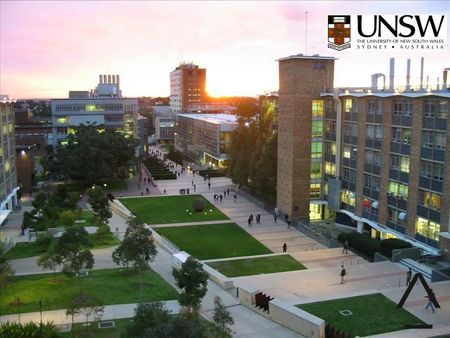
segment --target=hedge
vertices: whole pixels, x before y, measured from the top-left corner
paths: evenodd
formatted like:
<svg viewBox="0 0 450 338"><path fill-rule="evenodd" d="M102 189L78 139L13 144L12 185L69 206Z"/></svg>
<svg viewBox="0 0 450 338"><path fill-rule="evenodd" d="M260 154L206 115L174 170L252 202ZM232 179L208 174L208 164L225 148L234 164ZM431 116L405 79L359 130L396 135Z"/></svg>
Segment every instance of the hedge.
<svg viewBox="0 0 450 338"><path fill-rule="evenodd" d="M388 257L392 257L392 251L395 249L411 248L412 246L410 243L400 239L396 238L392 238L390 239L386 239L381 241L380 246L381 252L384 256Z"/></svg>
<svg viewBox="0 0 450 338"><path fill-rule="evenodd" d="M154 180L161 180L176 179L177 177L176 175L166 168L162 161L155 157L146 157L142 162L146 167L151 174Z"/></svg>
<svg viewBox="0 0 450 338"><path fill-rule="evenodd" d="M340 233L337 238L341 243L348 241L349 247L353 248L362 253L366 255L370 258L373 259L375 252L379 252L381 248L380 247L380 241L372 238L366 235L361 234L357 232L350 232L346 233Z"/></svg>
<svg viewBox="0 0 450 338"><path fill-rule="evenodd" d="M221 177L225 176L225 174L222 170L214 169L207 169L205 170L201 170L199 171L199 175L205 177L207 174L208 176L209 177Z"/></svg>

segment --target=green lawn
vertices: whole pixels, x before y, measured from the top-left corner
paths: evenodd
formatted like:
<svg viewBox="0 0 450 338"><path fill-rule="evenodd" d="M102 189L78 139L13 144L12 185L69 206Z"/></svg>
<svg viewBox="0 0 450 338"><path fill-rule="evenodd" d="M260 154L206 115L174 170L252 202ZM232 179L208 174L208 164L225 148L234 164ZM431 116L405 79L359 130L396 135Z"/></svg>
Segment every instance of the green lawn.
<svg viewBox="0 0 450 338"><path fill-rule="evenodd" d="M7 285L1 293L0 304L1 314L7 314L39 311L39 301L42 300L42 310L67 309L72 298L79 296L79 284L77 276L70 278L60 273L55 274L44 274L12 277ZM140 285L143 285L142 297L146 301L160 301L177 299L178 295L174 288L153 271L146 271L142 277L142 284L140 274L135 273L130 275L124 274L124 269L106 269L89 271L89 276L83 277L82 282L86 295L94 295L102 299L105 305L116 304L136 303L140 301ZM21 303L20 308L11 304L18 298Z"/></svg>
<svg viewBox="0 0 450 338"><path fill-rule="evenodd" d="M157 232L166 237L181 249L192 255L198 259L208 259L234 257L246 256L272 253L270 250L233 222L225 224L214 224L157 228Z"/></svg>
<svg viewBox="0 0 450 338"><path fill-rule="evenodd" d="M85 209L84 211L83 209L78 217L78 214L75 218L75 220L83 220L86 222L82 223L78 223L79 225L86 226L97 226L97 225L94 219L94 216L91 210Z"/></svg>
<svg viewBox="0 0 450 338"><path fill-rule="evenodd" d="M271 273L307 269L304 266L290 255L281 255L277 256L273 256L257 258L220 261L205 263L228 277L234 277L254 275L266 273Z"/></svg>
<svg viewBox="0 0 450 338"><path fill-rule="evenodd" d="M6 253L6 259L17 259L38 256L44 253L46 249L39 246L34 242L27 242L25 243L17 243L11 250ZM90 234L89 237L91 241L92 245L91 249L98 249L105 248L118 245L121 242L115 238L111 232L110 234L103 239L98 239L95 234Z"/></svg>
<svg viewBox="0 0 450 338"><path fill-rule="evenodd" d="M396 304L381 294L374 294L354 297L313 303L297 305L296 306L325 320L326 323L353 336L367 336L394 331L403 330L405 324L412 324L423 323L422 321L402 308L397 308ZM349 316L344 316L338 312L342 310L349 310L354 314Z"/></svg>
<svg viewBox="0 0 450 338"><path fill-rule="evenodd" d="M200 195L182 195L178 196L151 197L147 198L133 198L119 199L130 211L147 224L161 224L187 222L193 222L217 220L227 220L228 218L208 201ZM205 211L201 213L192 212L192 207L193 201L198 198L205 200Z"/></svg>
<svg viewBox="0 0 450 338"><path fill-rule="evenodd" d="M113 320L115 324L115 328L110 328L98 329L98 322L90 323L87 329L91 336L97 338L120 338L121 333L125 331L126 328L131 321L131 317L126 319L119 319ZM83 337L83 335L86 331L86 328L83 323L79 323L74 325L74 337ZM73 332L60 333L62 337L73 337Z"/></svg>

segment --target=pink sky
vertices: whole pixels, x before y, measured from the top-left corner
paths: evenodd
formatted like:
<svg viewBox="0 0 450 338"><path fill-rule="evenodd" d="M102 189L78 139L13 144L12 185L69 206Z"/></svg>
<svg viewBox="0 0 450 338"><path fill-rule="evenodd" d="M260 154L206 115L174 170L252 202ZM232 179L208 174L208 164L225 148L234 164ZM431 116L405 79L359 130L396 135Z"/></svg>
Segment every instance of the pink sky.
<svg viewBox="0 0 450 338"><path fill-rule="evenodd" d="M341 2L222 2L78 1L2 1L0 5L0 93L20 98L51 98L66 97L69 90L86 90L96 87L99 74L120 74L122 91L125 96L169 96L169 73L182 61L191 61L207 69L207 90L212 95L255 95L278 89L278 58L305 52L305 11L308 11L308 54L318 54L338 57L335 67L335 86L370 85L370 74L377 72L388 73L389 56L397 57L397 84L402 84L406 67L406 58L412 57L412 82L418 82L420 56L425 56L425 73L430 75L431 82L435 83L443 67L450 67L450 51L408 52L361 52L353 49L337 52L327 48L327 15L346 14L405 14L405 5L411 14L450 14L450 1L405 2L380 1L376 2L353 1Z"/></svg>

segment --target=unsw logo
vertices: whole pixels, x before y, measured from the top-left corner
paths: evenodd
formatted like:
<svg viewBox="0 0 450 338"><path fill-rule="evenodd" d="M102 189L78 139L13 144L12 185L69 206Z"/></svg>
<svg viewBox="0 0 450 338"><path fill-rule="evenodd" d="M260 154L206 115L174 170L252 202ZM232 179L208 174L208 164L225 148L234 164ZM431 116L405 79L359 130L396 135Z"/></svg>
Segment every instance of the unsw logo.
<svg viewBox="0 0 450 338"><path fill-rule="evenodd" d="M350 48L351 34L351 29L350 25L351 17L348 15L328 15L328 47L339 51Z"/></svg>

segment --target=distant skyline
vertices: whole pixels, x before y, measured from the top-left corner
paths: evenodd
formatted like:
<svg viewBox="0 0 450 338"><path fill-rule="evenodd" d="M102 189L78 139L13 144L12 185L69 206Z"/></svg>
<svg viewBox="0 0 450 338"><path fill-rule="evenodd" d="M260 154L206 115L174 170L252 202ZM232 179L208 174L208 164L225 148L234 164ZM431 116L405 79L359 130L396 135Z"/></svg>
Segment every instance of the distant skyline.
<svg viewBox="0 0 450 338"><path fill-rule="evenodd" d="M419 84L420 57L425 57L425 77L429 75L431 84L435 85L438 77L442 78L442 68L450 66L450 53L448 49L444 51L410 51L364 52L352 49L337 52L327 47L327 16L351 14L445 14L450 15L450 1L356 1L224 2L87 1L9 1L1 0L0 5L0 93L19 98L66 98L69 90L89 90L97 86L99 74L120 74L122 93L127 97L150 96L170 96L169 74L180 62L191 61L207 70L206 84L208 93L212 96L258 95L264 92L278 90L278 58L305 52L305 12L308 12L307 55L317 54L339 58L335 64L335 86L369 86L371 73L389 73L389 57L396 57L396 86L405 84L406 58L412 58L411 83ZM450 28L447 24L447 36L450 37Z"/></svg>

